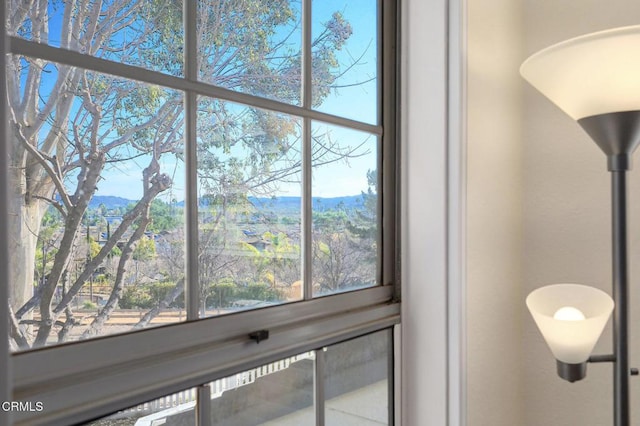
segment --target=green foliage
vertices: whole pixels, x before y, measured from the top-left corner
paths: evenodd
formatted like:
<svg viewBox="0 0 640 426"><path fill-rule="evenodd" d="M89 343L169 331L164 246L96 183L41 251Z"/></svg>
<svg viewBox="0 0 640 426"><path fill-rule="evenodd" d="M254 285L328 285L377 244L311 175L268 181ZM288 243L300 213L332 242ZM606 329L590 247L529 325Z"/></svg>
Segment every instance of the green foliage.
<svg viewBox="0 0 640 426"><path fill-rule="evenodd" d="M299 273L298 269L300 256L300 246L296 244L283 232L278 233L264 232L261 238L265 245L264 249L260 250L249 244L243 244L243 248L250 253L253 265L253 281L264 283L268 283L269 286L274 286L287 282L290 284L299 277Z"/></svg>
<svg viewBox="0 0 640 426"><path fill-rule="evenodd" d="M300 223L300 219L298 217L294 217L284 216L280 218L280 223L284 225L295 225Z"/></svg>
<svg viewBox="0 0 640 426"><path fill-rule="evenodd" d="M368 187L367 192L362 192L363 205L361 209L356 210L355 214L347 224L348 230L354 235L362 238L366 238L376 241L378 227L377 222L377 169L367 171L367 177Z"/></svg>
<svg viewBox="0 0 640 426"><path fill-rule="evenodd" d="M173 291L175 287L175 283L171 282L162 282L158 283L154 283L147 286L146 287L154 306L164 299ZM183 307L184 302L180 299L175 300L172 306Z"/></svg>
<svg viewBox="0 0 640 426"><path fill-rule="evenodd" d="M56 254L58 250L53 247L45 245L45 250L43 252L41 243L35 253L35 264L36 280L40 280L50 272L53 261Z"/></svg>
<svg viewBox="0 0 640 426"><path fill-rule="evenodd" d="M156 283L136 286L125 287L119 302L119 307L123 309L150 309L156 306L172 292L175 287L175 283L169 282ZM178 298L169 306L183 308L185 303L182 298Z"/></svg>
<svg viewBox="0 0 640 426"><path fill-rule="evenodd" d="M209 292L211 296L209 300L211 304L217 307L226 307L230 305L232 300L234 300L237 292L238 287L232 279L227 277L228 278L223 278L215 283L209 286Z"/></svg>
<svg viewBox="0 0 640 426"><path fill-rule="evenodd" d="M119 307L123 309L148 309L154 306L152 298L147 288L142 286L133 286L131 287L125 287L121 297L118 303Z"/></svg>
<svg viewBox="0 0 640 426"><path fill-rule="evenodd" d="M151 222L147 229L156 233L173 230L182 225L183 221L182 209L178 209L174 206L157 199L156 199L151 203L150 210Z"/></svg>
<svg viewBox="0 0 640 426"><path fill-rule="evenodd" d="M324 256L330 256L331 252L331 250L328 244L322 241L319 241L315 244L317 244L317 248L318 252L322 254Z"/></svg>
<svg viewBox="0 0 640 426"><path fill-rule="evenodd" d="M245 300L274 301L281 300L283 296L281 292L264 283L252 283L246 286L239 286L234 297L239 300Z"/></svg>
<svg viewBox="0 0 640 426"><path fill-rule="evenodd" d="M94 310L98 308L98 307L94 302L90 301L86 300L88 301L83 302L82 307L82 309L89 310Z"/></svg>
<svg viewBox="0 0 640 426"><path fill-rule="evenodd" d="M157 254L156 247L154 239L145 236L140 239L136 245L133 254L133 259L137 261L146 261L155 258Z"/></svg>
<svg viewBox="0 0 640 426"><path fill-rule="evenodd" d="M101 246L91 237L87 237L87 241L89 245L89 255L91 259L92 259L97 256L101 249Z"/></svg>
<svg viewBox="0 0 640 426"><path fill-rule="evenodd" d="M62 226L64 222L60 213L58 210L51 206L50 206L45 213L41 222L41 226L45 228L54 228L58 226ZM41 231L42 234L42 228Z"/></svg>
<svg viewBox="0 0 640 426"><path fill-rule="evenodd" d="M241 300L264 301L276 301L284 299L281 291L273 288L268 284L264 283L250 283L246 285L238 285L231 277L225 277L207 287L206 295L208 307L231 307L235 301Z"/></svg>
<svg viewBox="0 0 640 426"><path fill-rule="evenodd" d="M182 27L182 14L183 10L182 1L174 0L145 0L142 4L141 16L153 29L145 41L144 46L139 52L146 62L153 64L158 69L163 69L172 74L177 75L182 74L184 66L182 50L178 47L184 45L184 33ZM157 46L164 46L169 48L158 49Z"/></svg>
<svg viewBox="0 0 640 426"><path fill-rule="evenodd" d="M98 274L98 275L94 277L94 284L97 285L107 285L109 282L109 278L107 274Z"/></svg>
<svg viewBox="0 0 640 426"><path fill-rule="evenodd" d="M314 226L317 230L325 232L335 232L343 230L348 220L347 212L343 210L328 210L326 211L314 211L312 217Z"/></svg>
<svg viewBox="0 0 640 426"><path fill-rule="evenodd" d="M63 224L62 217L56 208L50 207L46 212L41 222L40 232L38 236L34 260L35 264L36 280L41 279L49 273L55 256L58 251L56 244L57 237L60 228Z"/></svg>

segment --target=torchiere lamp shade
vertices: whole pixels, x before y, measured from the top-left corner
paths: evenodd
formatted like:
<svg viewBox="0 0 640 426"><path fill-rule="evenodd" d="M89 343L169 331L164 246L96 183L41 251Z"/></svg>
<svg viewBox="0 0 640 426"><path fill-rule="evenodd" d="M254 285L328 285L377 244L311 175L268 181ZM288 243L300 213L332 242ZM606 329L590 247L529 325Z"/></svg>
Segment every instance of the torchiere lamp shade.
<svg viewBox="0 0 640 426"><path fill-rule="evenodd" d="M610 296L601 290L592 287L576 284L556 284L534 290L526 299L526 303L540 331L556 359L569 364L579 364L587 361L609 318L614 307L614 303Z"/></svg>
<svg viewBox="0 0 640 426"><path fill-rule="evenodd" d="M575 120L608 113L640 110L640 24L598 32L578 37L553 45L534 54L521 65L520 73L528 82Z"/></svg>

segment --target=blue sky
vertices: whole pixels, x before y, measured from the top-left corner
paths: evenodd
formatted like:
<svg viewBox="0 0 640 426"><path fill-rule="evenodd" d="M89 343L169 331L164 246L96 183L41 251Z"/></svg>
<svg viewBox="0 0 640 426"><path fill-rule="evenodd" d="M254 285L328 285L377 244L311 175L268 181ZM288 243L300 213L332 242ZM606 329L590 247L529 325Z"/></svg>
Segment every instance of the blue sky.
<svg viewBox="0 0 640 426"><path fill-rule="evenodd" d="M360 57L356 66L335 83L343 86L325 100L318 110L374 124L377 118L376 80L361 83L376 76L376 0L314 0L313 5L314 22L327 22L334 11L339 11L352 26L353 33L338 56L340 63L347 64ZM366 171L376 168L376 151L377 141L376 136L315 122L314 131L325 132L342 146L356 146L364 143L362 149L369 152L368 155L315 168L313 172L313 195L319 197L330 197L359 194L367 190ZM141 196L141 169L147 164L143 157L141 160L121 162L105 171L96 195L113 195L135 200ZM167 201L173 198L179 200L184 199L184 166L173 157L167 155L162 158L162 171L172 176L174 180L173 188L159 197ZM276 195L284 195L295 196L301 193L299 185L283 184ZM52 35L57 33L55 19L51 19ZM322 29L316 25L311 29L315 35Z"/></svg>

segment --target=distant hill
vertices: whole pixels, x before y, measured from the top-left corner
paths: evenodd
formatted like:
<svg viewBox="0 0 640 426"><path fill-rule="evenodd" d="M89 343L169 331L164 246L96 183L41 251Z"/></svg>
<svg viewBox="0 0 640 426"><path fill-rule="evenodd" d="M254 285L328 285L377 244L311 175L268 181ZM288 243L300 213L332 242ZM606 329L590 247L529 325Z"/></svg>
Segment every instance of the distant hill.
<svg viewBox="0 0 640 426"><path fill-rule="evenodd" d="M301 197L294 197L288 196L286 197L249 197L249 199L257 208L281 212L285 211L289 212L294 211L300 211ZM332 197L327 198L321 197L313 197L312 205L314 210L319 211L334 209L340 205L347 209L352 209L362 206L363 202L361 194L352 196ZM108 210L125 207L137 201L115 196L94 196L89 205L89 208L96 208L102 204L104 204ZM184 207L184 201L177 202L177 206Z"/></svg>
<svg viewBox="0 0 640 426"><path fill-rule="evenodd" d="M355 195L351 196L346 196L326 198L320 197L313 197L312 200L313 209L318 210L333 209L339 206L339 205L343 205L346 209L350 209L360 207L363 205L363 199L362 195Z"/></svg>
<svg viewBox="0 0 640 426"><path fill-rule="evenodd" d="M107 208L109 210L117 208L125 207L132 203L136 202L135 200L131 200L116 196L94 196L89 204L89 208L96 208L102 204L104 204Z"/></svg>
<svg viewBox="0 0 640 426"><path fill-rule="evenodd" d="M323 197L312 197L312 206L314 210L321 211L334 209L341 205L348 210L362 206L363 202L361 194L352 196L332 197L327 198ZM277 211L294 209L299 211L301 204L301 197L281 197L265 198L249 197L249 199L256 207L275 210Z"/></svg>

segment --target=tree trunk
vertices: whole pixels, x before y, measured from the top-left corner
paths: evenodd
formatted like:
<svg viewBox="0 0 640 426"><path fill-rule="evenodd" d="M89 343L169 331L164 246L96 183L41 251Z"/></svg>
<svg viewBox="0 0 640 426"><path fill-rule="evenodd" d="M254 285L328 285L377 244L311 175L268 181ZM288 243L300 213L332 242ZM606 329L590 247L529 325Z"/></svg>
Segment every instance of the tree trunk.
<svg viewBox="0 0 640 426"><path fill-rule="evenodd" d="M15 312L32 297L34 292L34 263L36 248L41 221L44 214L44 206L42 201L33 198L29 200L25 193L24 172L18 167L13 166L10 171L10 183L9 217L7 227L9 235L9 251L11 258L10 271L11 277L8 288L10 304Z"/></svg>

